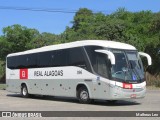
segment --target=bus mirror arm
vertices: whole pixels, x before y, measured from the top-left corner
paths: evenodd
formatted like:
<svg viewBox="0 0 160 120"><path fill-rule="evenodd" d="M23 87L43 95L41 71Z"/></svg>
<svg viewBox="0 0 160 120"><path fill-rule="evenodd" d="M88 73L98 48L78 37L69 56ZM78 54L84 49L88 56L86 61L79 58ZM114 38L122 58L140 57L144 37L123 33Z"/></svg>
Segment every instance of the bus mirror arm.
<svg viewBox="0 0 160 120"><path fill-rule="evenodd" d="M148 64L149 66L152 65L152 60L149 54L142 52L138 52L140 56L143 56L147 58Z"/></svg>
<svg viewBox="0 0 160 120"><path fill-rule="evenodd" d="M112 65L115 65L115 57L113 53L111 51L98 49L99 50L95 50L95 52L106 54L107 54L109 59L110 59Z"/></svg>

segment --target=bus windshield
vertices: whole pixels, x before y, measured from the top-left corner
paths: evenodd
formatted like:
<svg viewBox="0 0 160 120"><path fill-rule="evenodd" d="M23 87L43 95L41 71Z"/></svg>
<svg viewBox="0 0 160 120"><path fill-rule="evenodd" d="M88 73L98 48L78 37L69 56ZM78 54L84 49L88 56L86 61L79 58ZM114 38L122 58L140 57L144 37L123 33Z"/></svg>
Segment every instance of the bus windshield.
<svg viewBox="0 0 160 120"><path fill-rule="evenodd" d="M124 82L133 83L142 82L144 79L144 72L142 63L137 51L121 50L111 50L115 56L115 61L116 61L115 65L112 65L111 70L111 75L113 80Z"/></svg>

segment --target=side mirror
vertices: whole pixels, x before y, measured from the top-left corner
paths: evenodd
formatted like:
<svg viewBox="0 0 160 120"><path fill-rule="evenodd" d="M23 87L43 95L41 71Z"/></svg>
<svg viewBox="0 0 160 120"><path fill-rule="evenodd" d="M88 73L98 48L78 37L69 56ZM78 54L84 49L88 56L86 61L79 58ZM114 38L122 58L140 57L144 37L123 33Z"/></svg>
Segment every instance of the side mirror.
<svg viewBox="0 0 160 120"><path fill-rule="evenodd" d="M152 60L149 54L142 52L138 52L140 56L143 56L147 58L148 64L148 65L152 65Z"/></svg>
<svg viewBox="0 0 160 120"><path fill-rule="evenodd" d="M115 65L115 58L114 54L110 51L106 50L104 50L98 49L100 50L95 50L95 52L106 54L107 54L109 59L110 59L112 65Z"/></svg>

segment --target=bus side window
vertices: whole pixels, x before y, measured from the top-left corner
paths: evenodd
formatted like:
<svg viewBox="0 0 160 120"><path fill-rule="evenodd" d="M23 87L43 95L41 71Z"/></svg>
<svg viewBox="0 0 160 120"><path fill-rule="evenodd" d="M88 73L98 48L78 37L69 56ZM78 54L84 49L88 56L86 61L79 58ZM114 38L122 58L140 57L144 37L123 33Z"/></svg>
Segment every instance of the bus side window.
<svg viewBox="0 0 160 120"><path fill-rule="evenodd" d="M28 55L21 55L19 56L15 56L18 58L16 60L17 64L16 65L16 69L21 69L29 67L27 65L27 59L26 59Z"/></svg>
<svg viewBox="0 0 160 120"><path fill-rule="evenodd" d="M73 48L69 49L69 65L71 66L75 66L80 67L84 69L87 69L87 67L83 52L81 47L75 47L77 48Z"/></svg>
<svg viewBox="0 0 160 120"><path fill-rule="evenodd" d="M38 53L37 58L38 63L38 67L41 67L39 68L43 67L47 67L51 66L51 60L52 62L51 56L51 52L49 51L45 52Z"/></svg>
<svg viewBox="0 0 160 120"><path fill-rule="evenodd" d="M12 57L8 57L7 60L7 68L11 69L15 69L16 65L15 58L14 56Z"/></svg>
<svg viewBox="0 0 160 120"><path fill-rule="evenodd" d="M53 67L60 66L66 66L67 64L67 58L68 52L67 54L67 49L62 50L54 51L55 53L56 54L52 55L52 65ZM54 57L53 58L53 56L54 56Z"/></svg>
<svg viewBox="0 0 160 120"><path fill-rule="evenodd" d="M33 54L31 54L27 55L26 60L27 69L28 68L36 68L37 66L37 54L35 53Z"/></svg>
<svg viewBox="0 0 160 120"><path fill-rule="evenodd" d="M108 63L106 56L107 55L102 54L98 54L96 58L97 65L96 63L97 67L97 69L96 69L98 74L107 78L110 76L108 74L109 70L108 65L107 61Z"/></svg>
<svg viewBox="0 0 160 120"><path fill-rule="evenodd" d="M26 55L19 55L21 56L16 56L8 57L7 60L7 67L11 69L17 69L26 68L27 67L26 64Z"/></svg>

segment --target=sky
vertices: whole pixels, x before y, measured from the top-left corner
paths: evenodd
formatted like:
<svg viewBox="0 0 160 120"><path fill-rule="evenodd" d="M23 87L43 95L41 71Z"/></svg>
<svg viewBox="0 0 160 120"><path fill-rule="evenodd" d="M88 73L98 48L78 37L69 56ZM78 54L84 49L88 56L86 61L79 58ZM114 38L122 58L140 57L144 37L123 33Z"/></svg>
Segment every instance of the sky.
<svg viewBox="0 0 160 120"><path fill-rule="evenodd" d="M33 8L48 9L58 9L66 11L71 11L76 10L76 11L80 8L87 8L94 11L105 11L106 14L109 14L115 12L118 8L123 7L127 9L129 11L136 12L144 10L150 10L153 12L159 12L160 10L160 0L0 0L0 31L0 35L3 35L2 29L5 27L10 26L15 24L19 24L28 28L34 28L41 32L39 33L46 32L57 34L60 34L65 30L66 26L72 26L71 21L73 21L73 16L74 18L75 13L68 13L48 12L26 11L1 9L3 7Z"/></svg>

